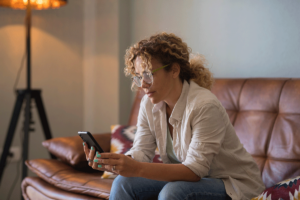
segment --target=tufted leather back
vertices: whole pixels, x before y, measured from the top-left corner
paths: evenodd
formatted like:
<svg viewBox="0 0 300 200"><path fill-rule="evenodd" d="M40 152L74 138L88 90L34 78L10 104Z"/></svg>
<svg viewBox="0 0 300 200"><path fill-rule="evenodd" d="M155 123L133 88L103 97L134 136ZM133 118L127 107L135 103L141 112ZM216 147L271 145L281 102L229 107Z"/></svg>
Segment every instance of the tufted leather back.
<svg viewBox="0 0 300 200"><path fill-rule="evenodd" d="M225 108L241 142L247 151L251 154L261 170L263 182L265 183L266 187L270 187L279 182L285 179L295 177L300 175L300 79L284 79L260 78L258 79L216 79L212 91L217 97ZM140 101L144 94L141 90L137 94L133 107L129 124L135 126L138 113Z"/></svg>
<svg viewBox="0 0 300 200"><path fill-rule="evenodd" d="M282 180L300 175L300 79L271 79L261 78L259 79L217 79L212 90L225 108L235 129L237 134L245 148L253 157L261 170L263 182L269 187Z"/></svg>

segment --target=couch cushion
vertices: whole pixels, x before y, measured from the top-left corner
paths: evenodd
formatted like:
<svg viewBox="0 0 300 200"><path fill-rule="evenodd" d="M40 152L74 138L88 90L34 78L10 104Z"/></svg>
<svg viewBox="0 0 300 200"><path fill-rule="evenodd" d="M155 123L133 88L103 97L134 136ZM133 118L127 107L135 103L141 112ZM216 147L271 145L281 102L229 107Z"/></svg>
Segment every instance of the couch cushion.
<svg viewBox="0 0 300 200"><path fill-rule="evenodd" d="M255 78L253 79L217 79L212 89L212 91L217 97L225 108L240 140L247 151L251 154L261 170L263 181L267 188L283 180L300 175L300 136L300 79L278 78Z"/></svg>
<svg viewBox="0 0 300 200"><path fill-rule="evenodd" d="M212 88L212 94L213 92L226 110L232 124L234 124L235 119L238 111L239 109L239 102L240 94L242 90L243 86L246 81L245 79L216 79L215 83Z"/></svg>
<svg viewBox="0 0 300 200"><path fill-rule="evenodd" d="M93 169L87 164L85 155L83 149L83 142L81 138L77 135L76 136L68 137L63 137L55 138L47 140L42 143L44 147L46 147L50 153L51 153L57 157L64 162L74 167L74 168L86 171L93 171ZM105 134L93 134L93 135L95 139L105 152L109 152L110 151L110 147L111 133L107 133Z"/></svg>
<svg viewBox="0 0 300 200"><path fill-rule="evenodd" d="M41 178L47 182L61 189L66 191L88 195L106 199L108 199L113 180L111 179L102 179L100 178L103 172L98 172L88 173L79 171L75 169L70 166L65 164L60 161L51 159L36 159L30 160L25 162L29 169L35 173Z"/></svg>
<svg viewBox="0 0 300 200"><path fill-rule="evenodd" d="M76 200L82 200L86 199L93 200L99 200L99 198L95 198L95 197L78 194L65 191L55 187L38 177L26 177L22 182L22 192L24 199L28 200L31 199L39 199L48 200L52 199L61 200L69 199Z"/></svg>

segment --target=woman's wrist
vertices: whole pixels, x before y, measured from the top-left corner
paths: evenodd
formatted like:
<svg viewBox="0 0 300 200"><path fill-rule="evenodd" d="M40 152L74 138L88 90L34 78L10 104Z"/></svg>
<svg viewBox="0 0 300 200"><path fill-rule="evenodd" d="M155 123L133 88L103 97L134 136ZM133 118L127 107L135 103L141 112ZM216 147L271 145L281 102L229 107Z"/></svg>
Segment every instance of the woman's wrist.
<svg viewBox="0 0 300 200"><path fill-rule="evenodd" d="M136 161L135 168L135 173L136 171L135 176L136 177L142 177L143 167L143 163L141 162Z"/></svg>

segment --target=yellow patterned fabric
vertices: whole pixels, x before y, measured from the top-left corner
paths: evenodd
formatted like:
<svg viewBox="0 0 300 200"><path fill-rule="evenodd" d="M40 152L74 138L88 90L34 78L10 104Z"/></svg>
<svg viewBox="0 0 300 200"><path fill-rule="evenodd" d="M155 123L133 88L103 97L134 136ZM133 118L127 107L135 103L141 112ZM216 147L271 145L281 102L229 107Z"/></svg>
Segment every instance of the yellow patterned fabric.
<svg viewBox="0 0 300 200"><path fill-rule="evenodd" d="M113 153L119 153L121 148L122 148L122 144L118 144L120 143L116 141L116 142L111 141L111 147L110 152ZM112 179L116 177L117 175L113 173L105 171L104 171L103 175L100 177L103 179ZM112 135L113 133L116 129L117 127L118 129L118 125L111 125L111 131Z"/></svg>

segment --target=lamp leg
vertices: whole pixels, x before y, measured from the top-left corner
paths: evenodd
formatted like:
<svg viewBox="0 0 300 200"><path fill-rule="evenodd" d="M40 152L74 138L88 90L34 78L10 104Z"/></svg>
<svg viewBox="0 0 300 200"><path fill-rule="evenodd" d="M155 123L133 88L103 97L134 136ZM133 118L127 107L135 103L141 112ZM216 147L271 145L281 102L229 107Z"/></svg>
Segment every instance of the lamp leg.
<svg viewBox="0 0 300 200"><path fill-rule="evenodd" d="M52 137L50 129L47 118L45 109L43 103L41 95L41 90L34 90L33 93L33 97L35 100L39 115L44 132L45 136L45 139L51 139ZM57 157L52 154L50 154L50 155L52 159L57 159L55 158Z"/></svg>
<svg viewBox="0 0 300 200"><path fill-rule="evenodd" d="M1 182L3 173L6 163L7 156L9 152L9 151L12 141L15 131L15 130L18 120L22 106L24 100L25 94L24 92L19 92L18 90L18 93L17 100L16 100L13 112L8 130L1 157L0 166L0 184L1 186Z"/></svg>
<svg viewBox="0 0 300 200"><path fill-rule="evenodd" d="M26 167L25 161L27 160L28 156L29 137L30 125L31 105L31 94L32 93L28 92L25 97L26 105L25 110L25 114L24 129L23 144L22 161L22 181L27 175L27 165Z"/></svg>
<svg viewBox="0 0 300 200"><path fill-rule="evenodd" d="M9 151L14 135L17 124L23 103L26 102L25 109L25 119L23 128L24 132L23 144L22 155L22 181L27 175L27 167L24 162L28 159L29 136L31 117L31 99L35 100L39 115L46 139L51 139L52 137L45 110L42 100L41 95L41 90L17 90L18 95L17 98L11 119L3 149L3 152L1 156L0 167L0 186L3 175L2 177L5 167L7 158ZM50 154L52 159L56 158L55 156ZM23 196L20 197L23 199Z"/></svg>

